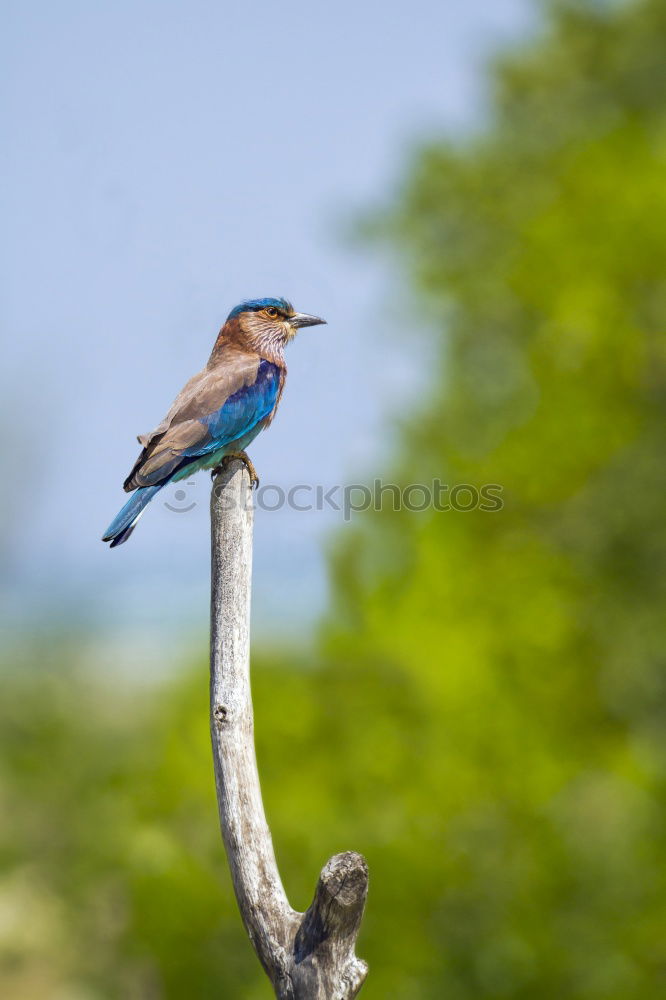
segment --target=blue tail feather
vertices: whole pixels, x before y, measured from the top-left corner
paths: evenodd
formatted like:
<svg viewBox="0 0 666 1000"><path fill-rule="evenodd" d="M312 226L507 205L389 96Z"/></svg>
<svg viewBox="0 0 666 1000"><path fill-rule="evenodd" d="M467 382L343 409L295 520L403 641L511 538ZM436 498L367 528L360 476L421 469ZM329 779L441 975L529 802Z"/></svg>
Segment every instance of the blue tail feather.
<svg viewBox="0 0 666 1000"><path fill-rule="evenodd" d="M128 539L144 509L156 494L167 483L161 483L154 486L140 488L136 490L111 523L104 534L103 541L111 541L111 548L121 544Z"/></svg>

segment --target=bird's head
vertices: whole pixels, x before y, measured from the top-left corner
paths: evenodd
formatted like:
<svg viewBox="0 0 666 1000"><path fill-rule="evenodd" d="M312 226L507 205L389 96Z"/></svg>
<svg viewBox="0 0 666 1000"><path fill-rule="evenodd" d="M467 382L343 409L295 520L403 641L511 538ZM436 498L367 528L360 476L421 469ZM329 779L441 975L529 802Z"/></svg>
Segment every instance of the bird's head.
<svg viewBox="0 0 666 1000"><path fill-rule="evenodd" d="M232 310L227 318L225 326L234 325L246 342L261 353L281 353L284 347L295 335L299 328L323 324L325 320L309 314L296 312L291 304L283 298L263 298L243 302Z"/></svg>

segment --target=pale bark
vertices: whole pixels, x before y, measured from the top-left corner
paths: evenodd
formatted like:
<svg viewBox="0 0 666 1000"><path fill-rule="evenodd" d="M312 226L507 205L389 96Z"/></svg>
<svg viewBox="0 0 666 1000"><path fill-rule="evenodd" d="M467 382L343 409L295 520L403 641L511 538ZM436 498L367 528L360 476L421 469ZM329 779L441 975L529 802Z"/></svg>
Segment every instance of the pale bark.
<svg viewBox="0 0 666 1000"><path fill-rule="evenodd" d="M212 559L211 602L211 676L210 685L211 729L215 775L221 828L238 904L246 930L279 1000L350 1000L358 994L367 974L367 965L353 953L367 895L368 873L364 857L352 851L333 856L322 869L312 905L304 915L292 909L282 886L261 796L254 745L249 656L253 509L249 474L241 460L234 460L215 477L211 501Z"/></svg>

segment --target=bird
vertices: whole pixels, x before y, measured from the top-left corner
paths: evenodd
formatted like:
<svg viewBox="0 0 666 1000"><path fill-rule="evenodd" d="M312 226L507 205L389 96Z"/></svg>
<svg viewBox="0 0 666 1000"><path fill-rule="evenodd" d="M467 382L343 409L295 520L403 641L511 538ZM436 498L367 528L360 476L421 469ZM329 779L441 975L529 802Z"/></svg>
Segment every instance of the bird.
<svg viewBox="0 0 666 1000"><path fill-rule="evenodd" d="M287 299L269 297L244 301L231 310L217 337L206 366L186 383L162 421L154 430L137 438L142 449L124 484L124 490L133 494L105 531L102 539L113 548L127 541L149 502L167 484L188 478L200 469L213 469L213 475L232 457L241 459L248 468L252 486L258 486L257 474L245 450L258 434L272 422L283 393L287 372L284 355L286 347L300 329L326 323L320 317L296 311Z"/></svg>

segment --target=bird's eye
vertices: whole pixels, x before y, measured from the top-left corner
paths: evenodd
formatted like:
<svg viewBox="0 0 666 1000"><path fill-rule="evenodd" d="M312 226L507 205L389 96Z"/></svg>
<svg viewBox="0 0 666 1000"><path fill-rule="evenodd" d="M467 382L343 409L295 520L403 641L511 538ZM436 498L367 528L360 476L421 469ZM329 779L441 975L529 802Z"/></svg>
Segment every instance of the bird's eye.
<svg viewBox="0 0 666 1000"><path fill-rule="evenodd" d="M276 318L278 316L278 312L277 308L273 307L267 307L265 311L268 316L272 318Z"/></svg>

